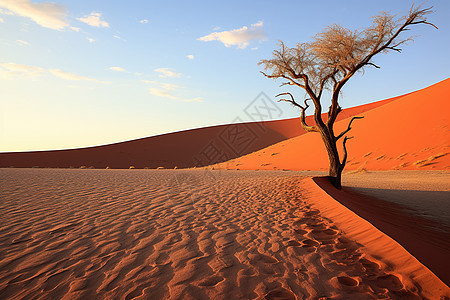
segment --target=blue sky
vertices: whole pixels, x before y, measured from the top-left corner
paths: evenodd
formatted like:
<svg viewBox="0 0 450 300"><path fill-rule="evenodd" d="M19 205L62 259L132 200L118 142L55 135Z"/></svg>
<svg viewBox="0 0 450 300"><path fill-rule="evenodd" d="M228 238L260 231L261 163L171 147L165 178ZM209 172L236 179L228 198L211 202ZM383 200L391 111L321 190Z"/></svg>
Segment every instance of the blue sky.
<svg viewBox="0 0 450 300"><path fill-rule="evenodd" d="M382 11L405 14L413 2L409 0L348 1L221 1L62 1L50 2L23 0L0 0L0 151L14 151L62 149L98 145L198 127L229 123L237 117L249 121L243 111L261 91L271 97L285 91L278 83L263 77L257 64L261 59L270 58L272 51L277 48L277 41L282 40L289 46L308 41L327 26L336 22L353 30L371 25L371 17ZM450 45L450 0L430 0L424 6L434 6L435 13L429 16L429 20L438 26L439 30L426 26L415 26L408 34L418 35L413 43L406 45L402 53L392 53L379 56L375 60L381 69L367 69L364 75L356 75L344 88L340 106L350 107L392 97L423 88L448 78ZM282 102L279 106L284 113L277 118L297 117L298 111Z"/></svg>

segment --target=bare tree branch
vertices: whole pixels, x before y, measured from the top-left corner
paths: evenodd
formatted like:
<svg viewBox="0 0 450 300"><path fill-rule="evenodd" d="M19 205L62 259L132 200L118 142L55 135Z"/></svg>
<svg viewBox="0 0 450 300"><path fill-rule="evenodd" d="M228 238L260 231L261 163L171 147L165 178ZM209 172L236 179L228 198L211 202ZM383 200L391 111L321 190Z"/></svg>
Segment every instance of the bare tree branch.
<svg viewBox="0 0 450 300"><path fill-rule="evenodd" d="M303 110L304 109L308 108L307 107L305 108L297 103L294 98L292 94L288 92L284 92L286 93L281 93L275 96L276 97L278 97L284 95L289 95L291 98L291 100L283 99L279 99L278 102L280 102L282 101L290 103L295 106L298 107Z"/></svg>
<svg viewBox="0 0 450 300"><path fill-rule="evenodd" d="M374 64L374 63L369 62L368 65L370 65L378 69L380 69L380 67L379 66Z"/></svg>
<svg viewBox="0 0 450 300"><path fill-rule="evenodd" d="M290 103L295 106L300 108L301 110L301 114L300 119L302 128L306 131L309 132L317 132L320 130L315 126L311 126L306 123L306 111L309 107L308 103L306 102L311 99L307 99L306 98L304 102L305 106L303 106L297 103L291 93L287 92L286 93L282 93L275 96L278 97L284 95L289 95L291 99L279 99L278 102L282 101Z"/></svg>
<svg viewBox="0 0 450 300"><path fill-rule="evenodd" d="M344 139L343 144L343 158L341 163L340 164L342 168L343 169L347 161L348 154L347 150L346 145L347 140L354 138L352 137L347 137L347 135Z"/></svg>
<svg viewBox="0 0 450 300"><path fill-rule="evenodd" d="M287 77L289 76L281 75L269 75L264 72L260 71L263 75L269 78L275 78L273 79L282 78L289 80L292 84L292 85L296 85L306 90L306 87L303 85L297 82L291 78Z"/></svg>
<svg viewBox="0 0 450 300"><path fill-rule="evenodd" d="M354 120L358 119L362 119L365 117L363 116L357 116L353 117L350 121L348 125L348 128L341 133L336 137L336 141L343 137L345 134L349 132L352 128L351 126Z"/></svg>

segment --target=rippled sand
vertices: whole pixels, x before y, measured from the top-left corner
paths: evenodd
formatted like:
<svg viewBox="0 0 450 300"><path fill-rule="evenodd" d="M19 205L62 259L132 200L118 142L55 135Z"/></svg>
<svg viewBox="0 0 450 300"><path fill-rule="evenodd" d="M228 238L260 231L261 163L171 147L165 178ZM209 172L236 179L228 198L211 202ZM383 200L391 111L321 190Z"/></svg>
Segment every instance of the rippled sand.
<svg viewBox="0 0 450 300"><path fill-rule="evenodd" d="M324 217L308 203L309 191L301 186L303 177L281 172L150 170L69 170L47 169L0 169L0 299L29 299L33 298L54 299L229 299L317 299L323 297L338 299L420 299L420 287L406 288L403 277L395 274L386 263L367 254L362 246L349 238L330 220Z"/></svg>

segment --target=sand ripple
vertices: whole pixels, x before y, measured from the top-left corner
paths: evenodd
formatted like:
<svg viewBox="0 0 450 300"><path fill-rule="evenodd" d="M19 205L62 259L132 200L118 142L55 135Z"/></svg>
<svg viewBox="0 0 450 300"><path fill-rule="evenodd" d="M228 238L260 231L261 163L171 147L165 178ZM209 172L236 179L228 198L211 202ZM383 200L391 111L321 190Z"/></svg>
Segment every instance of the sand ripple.
<svg viewBox="0 0 450 300"><path fill-rule="evenodd" d="M391 272L388 265L366 254L358 243L347 238L335 225L307 203L308 192L299 185L301 177L293 177L281 172L247 172L139 170L72 170L2 169L0 173L0 298L5 299L94 299L265 299L390 299L394 298L419 299L419 290L406 290L400 278Z"/></svg>

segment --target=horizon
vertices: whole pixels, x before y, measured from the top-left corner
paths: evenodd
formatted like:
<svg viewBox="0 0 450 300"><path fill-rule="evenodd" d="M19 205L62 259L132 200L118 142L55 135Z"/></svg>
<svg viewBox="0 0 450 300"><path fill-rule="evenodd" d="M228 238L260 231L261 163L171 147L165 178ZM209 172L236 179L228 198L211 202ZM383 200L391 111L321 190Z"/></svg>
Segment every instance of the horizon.
<svg viewBox="0 0 450 300"><path fill-rule="evenodd" d="M259 60L269 58L279 38L291 47L297 43L309 41L314 35L333 23L340 23L351 30L371 25L370 17L387 10L402 15L408 11L413 1L362 3L347 1L342 5L331 3L324 9L320 9L321 5L312 3L289 3L293 6L306 7L308 11L320 11L323 15L322 19L307 13L303 19L295 19L297 9L284 10L272 2L239 4L240 10L236 10L237 2L214 4L203 2L170 4L164 3L121 4L99 1L94 4L71 1L60 1L44 4L40 2L0 0L0 41L6 53L0 63L1 97L0 152L37 151L91 147L193 129L232 123L238 118L241 122L265 121L298 117L299 112L287 105L277 105L278 114L262 120L254 120L243 111L263 92L273 101L273 96L287 90L260 74ZM429 26L417 26L409 33L416 39L403 47L402 53L391 53L374 58L382 69L367 69L364 75L357 75L346 85L341 103L343 109L391 98L419 90L448 79L450 40L442 38L450 34L450 3L446 1L429 1L423 6L433 6L435 12L428 19L440 29ZM280 19L281 11L286 15Z"/></svg>

